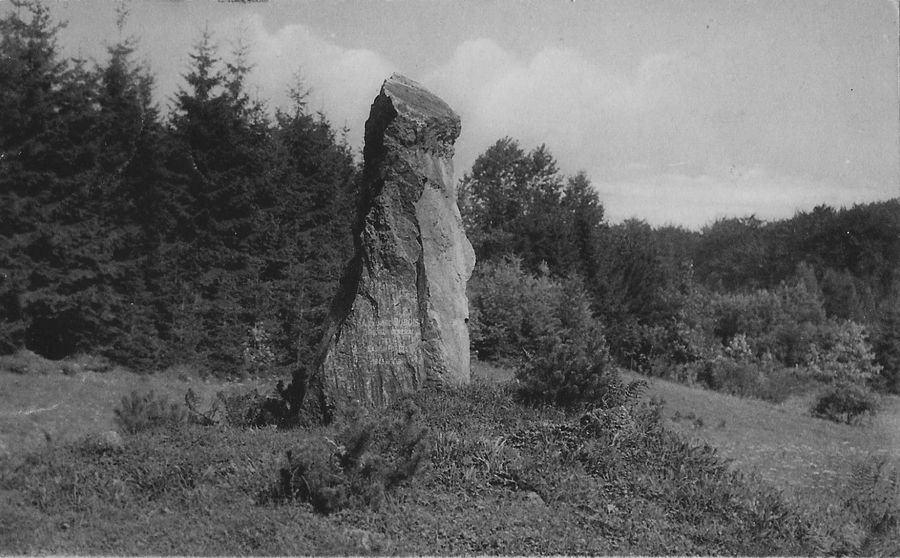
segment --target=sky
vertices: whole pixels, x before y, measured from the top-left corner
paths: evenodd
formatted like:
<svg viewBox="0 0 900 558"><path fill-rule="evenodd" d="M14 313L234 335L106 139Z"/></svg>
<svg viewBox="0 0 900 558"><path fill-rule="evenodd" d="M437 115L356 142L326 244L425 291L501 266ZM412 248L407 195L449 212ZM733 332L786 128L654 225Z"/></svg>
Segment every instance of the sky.
<svg viewBox="0 0 900 558"><path fill-rule="evenodd" d="M898 11L896 0L592 0L359 0L179 1L132 1L126 32L138 38L138 55L157 77L156 93L162 108L183 82L191 50L207 28L226 59L239 37L251 48L251 91L273 107L287 104L287 90L299 76L310 90L309 108L323 111L336 127L348 127L351 145L359 149L369 108L383 81L395 71L419 82L449 103L463 119L454 162L457 178L469 170L476 157L501 137L515 138L526 151L545 143L567 176L584 170L599 193L610 223L634 217L655 225L671 224L697 229L719 218L754 215L765 220L784 218L824 203L836 207L900 197L900 121ZM46 0L56 19L69 21L59 41L65 54L104 60L104 47L117 40L115 3L104 0Z"/></svg>

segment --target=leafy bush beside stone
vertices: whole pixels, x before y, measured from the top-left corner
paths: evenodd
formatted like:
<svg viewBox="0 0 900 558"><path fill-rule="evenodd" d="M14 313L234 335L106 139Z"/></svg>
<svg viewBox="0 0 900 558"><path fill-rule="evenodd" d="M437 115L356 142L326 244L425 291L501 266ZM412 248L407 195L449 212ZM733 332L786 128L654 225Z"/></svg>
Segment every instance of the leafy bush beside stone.
<svg viewBox="0 0 900 558"><path fill-rule="evenodd" d="M597 323L591 312L590 299L578 280L563 281L550 276L546 268L534 275L524 270L520 259L513 257L479 263L468 285L470 315L469 324L472 348L477 357L482 360L516 364L541 350L542 339L566 329L596 327Z"/></svg>

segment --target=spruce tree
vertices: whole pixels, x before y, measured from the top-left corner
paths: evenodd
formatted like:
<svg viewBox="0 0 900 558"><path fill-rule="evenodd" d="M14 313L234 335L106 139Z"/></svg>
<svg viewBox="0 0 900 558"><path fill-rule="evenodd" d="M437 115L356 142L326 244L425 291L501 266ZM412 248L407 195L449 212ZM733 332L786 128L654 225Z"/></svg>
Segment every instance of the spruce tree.
<svg viewBox="0 0 900 558"><path fill-rule="evenodd" d="M47 7L38 2L13 0L14 9L0 21L0 81L4 90L0 100L0 119L4 124L0 133L0 233L0 303L3 307L0 346L5 352L25 346L52 358L91 348L91 339L102 325L95 318L105 304L96 280L102 271L91 243L97 235L96 221L85 201L91 184L86 179L96 166L97 151L93 136L97 98L97 76L80 60L64 60L59 56L56 39L63 26L52 21Z"/></svg>
<svg viewBox="0 0 900 558"><path fill-rule="evenodd" d="M277 110L275 132L277 160L275 184L279 185L276 203L263 214L269 223L275 249L270 251L265 273L276 295L282 351L292 359L297 355L306 365L313 360L314 349L321 337L329 305L336 291L342 269L352 253L351 230L355 215L359 174L346 141L331 126L322 114L309 114L305 101L307 91L300 80L290 91L291 105L287 110Z"/></svg>
<svg viewBox="0 0 900 558"><path fill-rule="evenodd" d="M233 373L242 369L249 332L261 318L259 314L259 287L260 255L253 250L259 232L255 226L261 198L267 190L269 160L271 152L270 128L263 104L251 100L245 89L245 79L251 68L246 62L246 50L239 46L228 65L220 59L210 33L205 33L191 55L192 66L185 78L188 87L177 92L170 127L173 149L170 160L174 180L170 196L181 211L175 220L176 229L161 252L160 263L167 268L167 306L173 310L174 325L168 333L175 346L175 359L198 359L223 373Z"/></svg>
<svg viewBox="0 0 900 558"><path fill-rule="evenodd" d="M162 352L154 306L154 292L157 288L151 263L165 221L162 186L166 178L161 167L162 152L160 146L162 131L158 109L152 99L153 78L148 69L134 61L137 39L124 34L128 14L124 7L118 7L119 41L107 47L107 62L96 69L99 84L98 113L93 135L98 145L98 155L91 188L87 200L100 224L102 242L107 246L103 281L108 301L102 336L94 340L95 349L119 361L145 368L155 365Z"/></svg>

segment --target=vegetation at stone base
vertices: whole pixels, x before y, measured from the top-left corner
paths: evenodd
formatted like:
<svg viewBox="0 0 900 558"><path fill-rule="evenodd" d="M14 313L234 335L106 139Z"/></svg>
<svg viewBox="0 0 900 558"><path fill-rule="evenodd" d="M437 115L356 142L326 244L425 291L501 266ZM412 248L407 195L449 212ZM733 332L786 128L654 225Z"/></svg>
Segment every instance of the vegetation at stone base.
<svg viewBox="0 0 900 558"><path fill-rule="evenodd" d="M509 387L477 385L458 389L426 390L391 408L332 425L305 430L245 429L222 426L159 426L127 436L122 450L78 442L2 462L3 518L0 543L5 552L176 553L219 552L247 554L395 552L404 553L478 553L807 554L874 551L874 544L825 536L826 525L793 508L775 492L729 469L711 448L689 444L663 426L657 405L632 403L574 413L517 404ZM313 505L284 498L284 470L292 474L290 488L299 500L312 499L297 482L298 463L324 459L337 460L321 466L318 488L331 487L344 494L330 501L342 504L320 516ZM367 534L368 548L359 547L348 533L355 528ZM372 481L400 470L395 482ZM293 447L291 461L285 459L284 447ZM307 467L302 474L307 481L316 478ZM413 405L430 412L417 414ZM408 459L418 451L422 460ZM382 473L366 476L365 469Z"/></svg>
<svg viewBox="0 0 900 558"><path fill-rule="evenodd" d="M271 492L275 500L297 500L311 503L315 512L328 514L350 506L379 508L384 501L388 490L413 477L420 470L430 451L427 427L423 425L421 410L412 401L407 401L399 416L385 416L374 418L359 415L339 421L345 424L334 441L326 437L287 452L287 464L279 470L279 481Z"/></svg>

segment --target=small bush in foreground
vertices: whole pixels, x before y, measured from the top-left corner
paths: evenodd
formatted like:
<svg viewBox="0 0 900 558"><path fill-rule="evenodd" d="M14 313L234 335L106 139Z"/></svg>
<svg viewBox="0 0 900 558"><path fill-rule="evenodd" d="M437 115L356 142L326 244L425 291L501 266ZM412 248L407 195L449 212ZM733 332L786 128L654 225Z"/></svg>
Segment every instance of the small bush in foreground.
<svg viewBox="0 0 900 558"><path fill-rule="evenodd" d="M419 471L427 451L427 429L423 426L418 408L409 403L402 421L371 422L363 419L353 419L334 441L324 436L310 440L297 450L287 452L287 465L279 470L279 481L274 493L277 499L296 499L309 503L317 513L327 514L352 506L379 507L387 490L412 477Z"/></svg>
<svg viewBox="0 0 900 558"><path fill-rule="evenodd" d="M856 384L846 382L837 384L831 387L818 397L812 409L812 415L837 422L852 424L859 422L865 415L872 416L877 412L877 401L875 395L863 387Z"/></svg>
<svg viewBox="0 0 900 558"><path fill-rule="evenodd" d="M900 470L895 462L884 456L861 459L854 467L848 482L839 491L835 501L826 503L817 501L809 506L809 512L815 519L812 523L816 554L871 556L900 556Z"/></svg>
<svg viewBox="0 0 900 558"><path fill-rule="evenodd" d="M850 494L845 500L844 506L858 517L858 521L867 533L861 550L866 554L889 556L900 556L900 470L885 457L881 457L861 462L855 467L849 484Z"/></svg>
<svg viewBox="0 0 900 558"><path fill-rule="evenodd" d="M159 427L171 427L185 424L189 416L184 406L178 403L170 401L166 395L157 395L151 390L142 394L134 390L130 396L124 396L121 401L121 406L114 410L116 423L126 434L132 434Z"/></svg>

